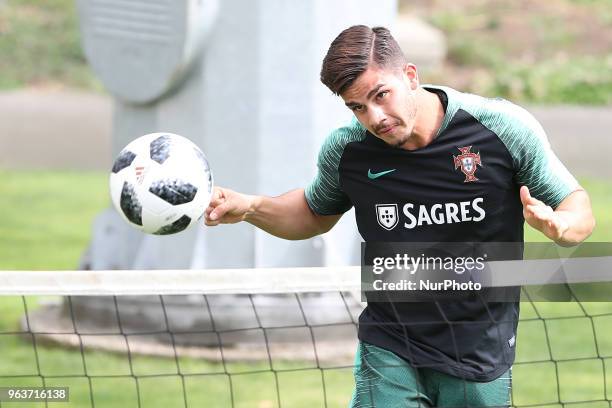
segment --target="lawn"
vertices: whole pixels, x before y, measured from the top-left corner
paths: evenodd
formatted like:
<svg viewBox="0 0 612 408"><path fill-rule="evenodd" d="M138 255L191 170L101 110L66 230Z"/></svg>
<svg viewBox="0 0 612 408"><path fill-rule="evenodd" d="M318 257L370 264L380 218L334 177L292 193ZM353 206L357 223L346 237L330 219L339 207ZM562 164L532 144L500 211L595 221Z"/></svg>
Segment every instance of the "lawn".
<svg viewBox="0 0 612 408"><path fill-rule="evenodd" d="M45 376L46 385L70 386L70 403L54 404L59 407L137 407L140 394L142 407L168 407L183 406L185 398L189 407L229 407L233 393L235 407L277 407L277 383L282 407L307 407L324 406L324 398L329 407L346 407L352 388L351 368L332 368L321 370L302 362L273 362L274 372L267 362L255 364L235 363L224 365L191 358L157 358L134 355L130 360L123 354L87 350L82 354L77 350L70 350L33 343L31 338L17 333L26 305L29 312L54 299L35 297L2 297L0 301L0 348L4 351L0 360L0 385L42 385L41 375ZM580 401L588 407L607 406L612 395L612 303L523 303L517 345L517 359L513 369L513 400L515 405L551 405ZM0 270L75 269L90 235L92 217L108 205L105 174L58 172L0 172L3 181L0 185L0 212L4 216L0 226ZM580 180L591 195L598 225L590 241L610 241L612 237L612 186L608 181ZM540 240L533 231L526 231L527 240ZM25 405L2 403L1 407L21 407Z"/></svg>
<svg viewBox="0 0 612 408"><path fill-rule="evenodd" d="M0 56L0 89L11 89L26 86L70 86L100 91L101 87L88 65L81 47L76 2L72 0L56 0L47 2L32 0L0 0Z"/></svg>

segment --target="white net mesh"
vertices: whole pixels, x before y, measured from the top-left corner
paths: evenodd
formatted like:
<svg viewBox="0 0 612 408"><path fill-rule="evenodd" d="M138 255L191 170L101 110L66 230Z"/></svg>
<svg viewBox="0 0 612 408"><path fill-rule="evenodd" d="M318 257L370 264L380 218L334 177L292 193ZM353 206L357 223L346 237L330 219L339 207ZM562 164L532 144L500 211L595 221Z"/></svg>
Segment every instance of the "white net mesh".
<svg viewBox="0 0 612 408"><path fill-rule="evenodd" d="M74 271L0 272L0 300L5 318L13 323L0 328L0 386L70 387L70 401L62 403L38 402L26 406L116 407L348 407L353 387L352 368L357 339L358 316L363 306L359 299L360 280L359 268L290 268L192 271ZM536 303L523 297L517 341L517 358L513 368L512 402L515 407L582 404L594 407L610 405L612 394L612 304L603 302ZM25 406L0 401L0 407Z"/></svg>

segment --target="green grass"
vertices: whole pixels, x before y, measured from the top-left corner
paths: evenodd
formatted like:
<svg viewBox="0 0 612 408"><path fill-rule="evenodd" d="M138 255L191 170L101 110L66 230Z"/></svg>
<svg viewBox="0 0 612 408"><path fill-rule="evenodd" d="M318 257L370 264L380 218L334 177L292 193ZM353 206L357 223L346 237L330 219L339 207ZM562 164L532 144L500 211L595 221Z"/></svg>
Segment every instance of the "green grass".
<svg viewBox="0 0 612 408"><path fill-rule="evenodd" d="M231 363L224 368L221 364L180 357L177 364L172 358L157 358L133 355L131 365L125 354L103 352L94 350L86 351L83 355L78 351L40 345L35 349L31 338L16 334L0 334L0 349L4 350L0 363L0 386L42 386L38 372L45 376L66 376L47 380L46 386L70 386L70 404L57 404L62 407L80 407L89 406L92 393L96 407L136 407L138 392L141 397L142 407L169 407L182 406L183 392L179 371L185 375L186 393L190 407L230 407L230 373L235 406L240 408L261 407L277 407L276 381L268 363L247 364ZM324 393L320 371L309 364L294 362L272 361L277 372L282 406L304 408L323 406ZM329 407L343 407L347 405L352 391L352 374L350 368L326 369L323 374L327 395L327 402ZM17 330L17 322L23 317L25 308L21 297L7 297L0 300L2 315L0 319L0 333L9 333ZM38 308L41 300L49 302L49 298L27 297L25 301L29 312ZM85 372L93 377L91 388L85 376ZM2 407L9 407L14 405L2 403ZM44 405L29 404L28 407Z"/></svg>
<svg viewBox="0 0 612 408"><path fill-rule="evenodd" d="M516 364L513 369L513 402L518 405L545 404L563 402L612 399L612 303L599 302L595 303L527 303L523 302L521 306L521 319L518 331ZM582 179L581 184L590 195L597 225L588 242L612 242L612 186L609 181ZM525 241L537 242L547 240L540 233L527 226L525 234ZM608 407L608 402L588 404L593 407ZM573 360L577 360L555 363L554 360ZM559 385L560 395L557 389L557 381Z"/></svg>
<svg viewBox="0 0 612 408"><path fill-rule="evenodd" d="M551 58L534 63L516 60L509 64L503 50L496 46L483 46L487 39L477 42L468 42L459 35L450 39L450 57L462 65L486 67L479 70L480 74L463 90L489 96L500 97L520 103L555 104L608 105L612 104L612 54L604 56L573 56L570 64L565 57ZM564 70L559 70L560 65L566 66Z"/></svg>
<svg viewBox="0 0 612 408"><path fill-rule="evenodd" d="M514 403L518 405L544 404L562 401L567 402L601 400L612 397L612 383L604 384L605 378L610 379L612 358L612 345L610 319L612 315L612 303L597 303L583 304L586 310L582 310L576 303L523 303L518 333L517 350L517 358L513 370L513 389ZM560 396L557 387L557 382L559 386Z"/></svg>
<svg viewBox="0 0 612 408"><path fill-rule="evenodd" d="M559 104L568 103L588 105L607 105L612 104L612 53L604 58L585 56L580 56L572 59L565 70L559 71L559 65L566 65L566 61L551 59L540 63L536 65L518 62L497 67L494 74L486 84L487 89L482 92L488 95L500 95L513 101L546 104Z"/></svg>
<svg viewBox="0 0 612 408"><path fill-rule="evenodd" d="M276 381L268 363L223 365L190 358L175 359L134 356L131 365L125 354L86 350L82 356L79 351L38 344L35 352L31 337L16 334L25 311L23 298L3 296L0 300L0 386L42 385L39 374L67 377L47 380L46 385L70 386L71 403L53 405L60 407L88 407L92 394L96 407L136 407L138 392L145 407L182 407L183 395L179 371L184 374L189 406L230 407L230 378L236 407L276 408ZM523 302L517 342L517 359L513 369L514 403L521 405L612 399L612 303L527 303ZM0 269L74 269L90 237L92 217L108 205L106 173L16 172L1 171L0 208L3 220L0 224ZM303 369L306 362L272 362L277 372L282 407L310 407L324 406L321 373L318 369ZM600 180L580 180L591 196L598 226L591 240L611 242L612 238L612 183ZM353 388L351 368L323 370L327 402L330 407L346 407ZM38 309L42 303L59 300L52 297L25 297L28 312ZM541 240L536 232L527 230L527 240ZM2 407L21 407L25 405L2 403ZM608 406L606 402L580 406ZM85 372L94 377L89 384ZM28 408L45 405L28 403ZM157 377L147 377L152 373L161 374Z"/></svg>
<svg viewBox="0 0 612 408"><path fill-rule="evenodd" d="M462 90L491 97L501 97L522 103L607 105L612 104L612 54L605 41L609 37L612 27L612 9L608 0L558 0L533 4L527 13L522 3L501 1L479 2L466 0L462 2L440 2L435 6L431 5L421 16L446 34L448 51L447 59L449 64L439 72L431 72L429 81L452 82L454 75L464 78L458 82ZM410 2L404 1L404 8L410 10Z"/></svg>
<svg viewBox="0 0 612 408"><path fill-rule="evenodd" d="M80 255L86 247L94 216L108 205L107 175L97 173L69 172L48 173L39 171L25 172L9 172L0 170L0 197L0 213L2 217L0 224L0 269L25 269L34 270L77 269Z"/></svg>
<svg viewBox="0 0 612 408"><path fill-rule="evenodd" d="M102 89L85 60L81 47L76 8L76 2L72 0L55 0L49 1L27 0L7 0L4 4L0 1L0 75L0 89L8 89L41 84L60 84L89 89Z"/></svg>
<svg viewBox="0 0 612 408"><path fill-rule="evenodd" d="M37 171L26 172L0 171L0 197L0 213L4 215L0 227L0 270L75 269L90 236L93 217L108 205L107 174L97 173L46 172ZM16 334L1 334L18 331L18 323L25 313L22 299L18 297L0 297L0 350L4 351L0 363L0 386L41 385L38 369L43 375L80 376L54 379L46 385L70 386L70 404L55 404L62 407L77 407L90 406L90 386L84 375L85 365L90 376L125 376L117 378L97 378L93 380L91 389L96 407L136 407L136 381L130 375L130 365L125 355L96 351L86 351L83 360L79 351L39 345L35 356L32 340ZM168 407L181 406L183 399L182 385L177 370L184 374L189 406L206 407L231 407L228 376L221 365L181 357L178 369L174 359L134 356L132 368L135 375L166 374L159 377L140 377L138 384L143 407ZM236 407L276 407L276 381L267 363L254 364L228 364L227 371L232 374L231 378ZM279 370L278 379L282 406L310 408L324 405L321 373L318 369L298 370L304 363L280 362L274 361L274 368ZM347 405L352 391L352 369L330 369L324 371L325 385L328 389L327 402L329 407L343 407ZM27 297L28 312L38 309L40 303L55 300L44 297ZM2 403L2 407L23 407L23 404L10 404ZM27 376L23 378L2 378L7 375ZM28 407L45 406L41 404L28 404Z"/></svg>
<svg viewBox="0 0 612 408"><path fill-rule="evenodd" d="M591 199L592 208L596 221L596 226L591 236L585 242L612 242L612 211L609 210L612 208L612 183L609 181L583 178L579 180L581 185L588 193ZM526 224L525 233L525 242L546 242L547 238Z"/></svg>

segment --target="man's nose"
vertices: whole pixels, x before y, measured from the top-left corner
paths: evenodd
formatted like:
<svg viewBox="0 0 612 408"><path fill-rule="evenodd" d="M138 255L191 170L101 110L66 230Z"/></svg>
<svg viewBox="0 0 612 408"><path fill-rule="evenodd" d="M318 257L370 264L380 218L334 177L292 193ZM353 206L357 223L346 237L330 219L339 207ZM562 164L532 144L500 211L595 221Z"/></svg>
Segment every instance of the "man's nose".
<svg viewBox="0 0 612 408"><path fill-rule="evenodd" d="M370 118L371 122L374 126L375 127L380 127L386 120L386 115L383 110L379 107L375 107L370 110Z"/></svg>

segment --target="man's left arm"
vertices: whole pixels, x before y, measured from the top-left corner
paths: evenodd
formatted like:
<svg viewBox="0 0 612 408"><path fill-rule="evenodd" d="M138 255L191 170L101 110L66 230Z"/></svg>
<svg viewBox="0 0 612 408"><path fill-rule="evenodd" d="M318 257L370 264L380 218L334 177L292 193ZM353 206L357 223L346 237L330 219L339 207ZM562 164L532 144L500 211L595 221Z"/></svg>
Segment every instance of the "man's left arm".
<svg viewBox="0 0 612 408"><path fill-rule="evenodd" d="M595 224L589 197L585 190L581 188L574 191L564 198L558 206L554 210L543 202L531 196L528 187L522 186L520 190L520 198L523 205L523 215L528 224L552 240L562 246L573 246L585 240L593 231Z"/></svg>

